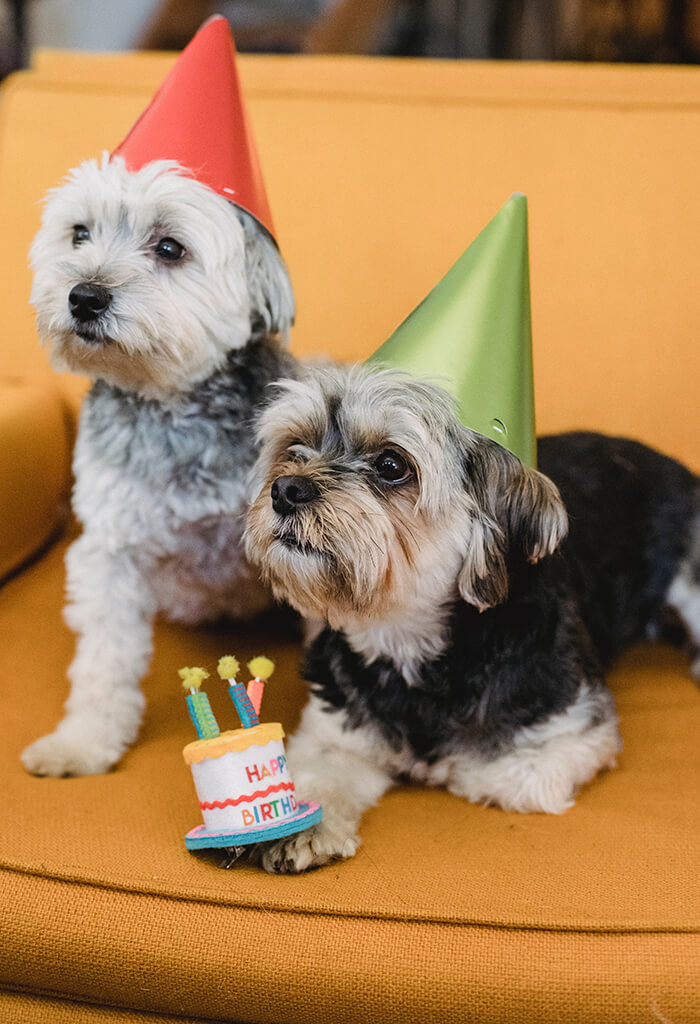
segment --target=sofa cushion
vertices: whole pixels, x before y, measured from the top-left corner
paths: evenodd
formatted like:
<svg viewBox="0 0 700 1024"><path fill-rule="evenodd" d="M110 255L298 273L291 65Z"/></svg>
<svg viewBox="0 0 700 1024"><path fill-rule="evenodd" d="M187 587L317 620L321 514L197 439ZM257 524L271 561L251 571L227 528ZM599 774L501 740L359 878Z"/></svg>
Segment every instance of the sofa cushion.
<svg viewBox="0 0 700 1024"><path fill-rule="evenodd" d="M3 955L0 979L11 978L10 987L24 985L55 1000L60 995L104 1005L181 1015L186 1020L244 1021L259 1024L407 1024L466 1024L653 1024L657 1021L692 1024L698 1021L698 944L686 934L556 932L413 922L258 910L236 911L221 905L134 895L126 902L121 892L16 876L7 879L1 874L2 894L14 900L2 908ZM7 1020L36 1023L48 1018L34 1014Z"/></svg>
<svg viewBox="0 0 700 1024"><path fill-rule="evenodd" d="M19 379L0 378L0 522L0 580L20 566L46 543L65 520L70 482L70 461L68 416L55 387L49 382L38 384Z"/></svg>
<svg viewBox="0 0 700 1024"><path fill-rule="evenodd" d="M367 986L386 992L387 977L398 968L388 964L386 942L417 943L426 958L425 992L435 983L434 964L452 944L458 960L480 953L500 958L516 936L541 953L557 934L573 957L580 947L584 974L591 969L584 953L611 942L629 950L674 949L686 975L671 991L681 1007L700 983L700 960L689 966L699 947L700 777L696 740L700 730L700 695L687 674L686 658L667 646L633 651L612 674L625 745L618 767L586 788L564 816L518 815L473 805L440 791L398 786L364 817L362 846L355 858L300 877L273 877L241 863L228 872L219 869L220 852L187 853L184 832L201 821L191 777L180 751L194 737L176 668L199 662L213 669L220 654L233 652L242 660L264 650L277 660L277 670L265 692L264 719L293 728L305 695L298 673L299 643L290 622L272 619L249 626L191 630L159 626L155 664L145 684L149 705L141 738L112 774L78 779L36 779L25 773L18 759L23 746L56 723L67 688L64 675L73 638L60 623L63 583L61 544L0 589L0 629L15 640L4 661L4 678L23 682L7 687L4 705L7 742L0 753L5 796L0 851L6 895L0 932L11 927L13 954L0 965L0 978L7 986L30 985L92 1000L105 984L103 965L93 977L95 933L113 961L108 1003L131 991L133 973L157 974L157 963L185 946L201 950L179 968L187 977L189 1012L214 1015L209 973L220 954L255 964L265 990L276 991L290 948L304 942L323 988L364 968ZM170 984L162 979L133 1006L172 1011ZM629 967L647 995L669 968L665 963ZM223 687L208 687L219 722L234 724L235 714ZM507 967L509 989L525 984L518 957ZM191 938L211 926L209 957ZM318 991L308 1001L308 1019L323 1001ZM54 943L53 961L34 947Z"/></svg>

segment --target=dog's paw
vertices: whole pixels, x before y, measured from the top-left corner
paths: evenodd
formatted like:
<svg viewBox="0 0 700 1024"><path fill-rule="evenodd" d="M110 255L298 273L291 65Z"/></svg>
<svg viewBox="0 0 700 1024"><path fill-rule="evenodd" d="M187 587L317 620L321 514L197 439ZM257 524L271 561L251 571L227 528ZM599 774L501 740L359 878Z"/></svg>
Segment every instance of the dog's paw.
<svg viewBox="0 0 700 1024"><path fill-rule="evenodd" d="M79 776L104 773L110 770L119 759L122 751L99 737L80 731L62 729L60 725L55 732L45 735L28 746L21 754L21 760L24 766L30 773L41 776L61 777L66 776Z"/></svg>
<svg viewBox="0 0 700 1024"><path fill-rule="evenodd" d="M323 821L305 831L260 848L259 861L263 868L270 873L298 873L324 865L333 860L352 857L361 843L360 837L352 832L351 828L340 825L333 826Z"/></svg>

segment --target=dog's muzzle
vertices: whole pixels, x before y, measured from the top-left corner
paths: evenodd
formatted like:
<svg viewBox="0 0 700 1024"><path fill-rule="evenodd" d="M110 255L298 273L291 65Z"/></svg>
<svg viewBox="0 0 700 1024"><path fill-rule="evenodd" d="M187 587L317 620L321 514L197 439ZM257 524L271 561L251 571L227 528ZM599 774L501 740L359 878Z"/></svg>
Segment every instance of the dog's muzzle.
<svg viewBox="0 0 700 1024"><path fill-rule="evenodd" d="M69 309L72 315L79 323L84 324L97 320L108 308L112 299L111 293L105 288L99 285L83 282L73 287L68 296Z"/></svg>
<svg viewBox="0 0 700 1024"><path fill-rule="evenodd" d="M288 516L296 512L299 506L310 503L318 497L320 493L318 486L309 477L298 475L279 476L272 484L270 493L274 511L283 516Z"/></svg>

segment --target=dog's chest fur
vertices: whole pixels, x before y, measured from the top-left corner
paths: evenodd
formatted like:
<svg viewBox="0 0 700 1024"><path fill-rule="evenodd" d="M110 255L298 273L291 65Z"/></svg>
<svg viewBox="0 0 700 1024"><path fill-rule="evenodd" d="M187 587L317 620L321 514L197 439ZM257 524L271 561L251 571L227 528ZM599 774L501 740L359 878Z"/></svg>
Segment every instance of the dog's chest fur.
<svg viewBox="0 0 700 1024"><path fill-rule="evenodd" d="M448 620L446 650L438 657L419 665L410 684L391 660L380 658L368 663L351 647L343 633L327 629L317 640L308 655L304 672L314 692L327 707L341 710L352 729L373 722L396 752L409 747L416 758L430 764L456 750L470 749L476 753L491 754L508 745L514 733L564 709L574 700L581 678L589 679L595 688L600 672L576 616L559 618L550 607L529 595L483 613L462 601L456 601ZM528 576L549 574L549 566L528 568ZM529 663L530 669L523 674L522 664Z"/></svg>
<svg viewBox="0 0 700 1024"><path fill-rule="evenodd" d="M114 549L127 547L152 559L155 555L166 577L174 575L173 558L181 582L203 581L215 589L226 586L231 577L232 560L239 560L244 515L250 496L249 474L255 458L254 419L266 400L269 382L294 373L295 361L277 342L266 338L229 353L226 366L171 404L148 400L98 381L85 399L74 461L75 478L73 509L87 531L100 531Z"/></svg>

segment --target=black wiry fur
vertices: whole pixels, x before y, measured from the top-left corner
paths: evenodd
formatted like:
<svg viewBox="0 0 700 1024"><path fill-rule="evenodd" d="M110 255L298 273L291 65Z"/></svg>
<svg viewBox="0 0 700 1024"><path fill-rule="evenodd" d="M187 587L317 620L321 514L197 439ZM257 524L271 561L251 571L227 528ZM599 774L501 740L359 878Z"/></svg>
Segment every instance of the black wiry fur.
<svg viewBox="0 0 700 1024"><path fill-rule="evenodd" d="M342 633L327 628L313 644L306 659L305 675L329 712L343 708L350 729L372 721L397 751L407 744L418 759L431 763L455 750L470 749L489 755L507 751L516 732L570 706L584 679L599 698L601 719L610 714L610 698L603 679L603 671L624 648L643 638L660 617L666 592L691 544L690 529L698 508L698 479L680 464L636 442L588 433L573 433L539 439L539 468L558 485L570 517L570 533L557 552L532 566L522 556L509 558L509 593L506 602L482 612L458 599L450 614L450 642L441 657L420 667L419 685L408 685L391 661L379 659L367 665L351 648Z"/></svg>

